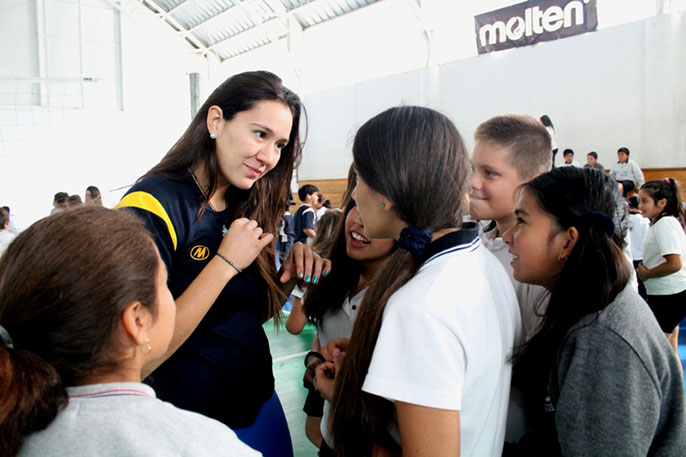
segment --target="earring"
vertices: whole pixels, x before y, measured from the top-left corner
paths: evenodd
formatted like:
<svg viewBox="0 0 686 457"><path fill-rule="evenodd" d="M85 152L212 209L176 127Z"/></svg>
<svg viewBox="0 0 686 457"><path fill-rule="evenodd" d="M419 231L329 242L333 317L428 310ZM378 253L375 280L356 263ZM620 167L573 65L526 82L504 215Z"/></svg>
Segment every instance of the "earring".
<svg viewBox="0 0 686 457"><path fill-rule="evenodd" d="M217 134L215 132L211 132L210 134L210 138L212 139L216 139L217 138Z"/></svg>
<svg viewBox="0 0 686 457"><path fill-rule="evenodd" d="M382 202L380 206L383 208L386 206L385 203Z"/></svg>
<svg viewBox="0 0 686 457"><path fill-rule="evenodd" d="M150 343L150 339L148 338L145 344L147 345L146 350L147 348L147 352L144 351L144 354L149 354L151 352L152 348Z"/></svg>

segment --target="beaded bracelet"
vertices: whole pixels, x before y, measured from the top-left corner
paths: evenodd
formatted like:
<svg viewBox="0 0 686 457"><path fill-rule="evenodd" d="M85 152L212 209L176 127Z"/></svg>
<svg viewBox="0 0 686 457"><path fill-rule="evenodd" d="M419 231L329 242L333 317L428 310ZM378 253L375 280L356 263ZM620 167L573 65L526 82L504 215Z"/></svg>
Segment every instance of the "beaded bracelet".
<svg viewBox="0 0 686 457"><path fill-rule="evenodd" d="M239 273L242 273L242 269L238 267L232 262L220 253L218 251L215 255L227 263Z"/></svg>

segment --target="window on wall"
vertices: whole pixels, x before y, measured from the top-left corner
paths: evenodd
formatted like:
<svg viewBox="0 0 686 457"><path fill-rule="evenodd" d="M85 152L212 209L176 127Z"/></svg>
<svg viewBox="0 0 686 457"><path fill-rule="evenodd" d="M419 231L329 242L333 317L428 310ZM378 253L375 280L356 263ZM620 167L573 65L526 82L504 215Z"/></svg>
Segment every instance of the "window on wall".
<svg viewBox="0 0 686 457"><path fill-rule="evenodd" d="M101 0L2 0L0 20L0 63L0 105L11 106L26 106L68 109L94 109L117 110L122 108L121 83L121 53L119 11L113 8L111 3Z"/></svg>

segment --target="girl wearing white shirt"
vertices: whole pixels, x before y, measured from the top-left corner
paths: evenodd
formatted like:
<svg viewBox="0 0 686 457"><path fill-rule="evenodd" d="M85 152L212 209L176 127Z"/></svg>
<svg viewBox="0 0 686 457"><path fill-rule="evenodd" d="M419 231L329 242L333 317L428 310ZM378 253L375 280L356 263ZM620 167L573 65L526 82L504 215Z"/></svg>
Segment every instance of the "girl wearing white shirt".
<svg viewBox="0 0 686 457"><path fill-rule="evenodd" d="M394 237L399 245L366 293L349 343L330 350L333 360L316 368L318 385L335 375L335 397L332 426L335 456L362 456L400 454L407 456L500 456L504 438L511 369L508 361L520 329L519 309L511 282L501 263L481 245L475 224L461 225L471 168L462 138L449 118L431 109L413 106L391 108L366 122L356 134L352 153L359 180L353 194L362 220L366 239Z"/></svg>
<svg viewBox="0 0 686 457"><path fill-rule="evenodd" d="M644 241L642 262L637 269L637 274L644 281L648 297L648 303L662 329L677 353L678 345L678 324L686 315L686 236L684 229L686 222L679 187L673 177L646 182L639 191L639 208L642 214L652 220Z"/></svg>
<svg viewBox="0 0 686 457"><path fill-rule="evenodd" d="M320 345L324 350L329 342L339 338L349 338L369 283L378 272L396 245L393 239L369 239L364 236L364 227L353 199L348 199L343 213L342 222L338 224L330 250L323 253L337 265L330 275L322 279L320 283L310 287L305 298L305 311L308 317L317 327ZM321 394L327 401L319 411L313 409L304 411L308 414L308 422L306 430L311 441L321 444L320 456L331 455L333 447L332 436L329 427L330 401L333 395L333 387L325 383L320 387ZM312 374L323 358L321 354L310 352L306 359L306 365ZM356 184L356 175L352 172L349 176L347 196ZM321 398L317 391L310 394ZM313 403L309 397L306 406ZM317 430L311 430L315 425Z"/></svg>

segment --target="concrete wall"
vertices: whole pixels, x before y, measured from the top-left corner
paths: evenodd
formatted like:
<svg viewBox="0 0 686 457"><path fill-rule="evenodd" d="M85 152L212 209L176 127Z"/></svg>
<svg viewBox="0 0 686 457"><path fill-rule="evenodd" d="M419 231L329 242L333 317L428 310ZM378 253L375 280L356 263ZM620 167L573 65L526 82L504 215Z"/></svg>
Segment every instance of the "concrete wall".
<svg viewBox="0 0 686 457"><path fill-rule="evenodd" d="M615 162L617 147L627 146L638 163L645 168L686 166L686 92L682 81L686 65L686 13L681 12L608 28L570 38L485 55L307 95L306 102L310 119L310 130L303 163L298 171L300 180L344 178L351 160L350 147L355 130L370 117L386 108L400 104L418 104L430 106L449 115L457 125L471 149L473 132L479 123L494 115L509 112L526 113L537 117L547 113L555 124L559 148L573 148L582 164L588 151L598 151L600 162L608 166Z"/></svg>
<svg viewBox="0 0 686 457"><path fill-rule="evenodd" d="M102 190L106 205L116 204L122 192L119 188L132 183L161 158L186 127L190 119L189 72L201 72L203 81L207 80L207 60L194 54L192 48L142 6L128 14L123 13L104 0L4 0L0 22L0 167L0 204L10 206L20 226L25 226L50 212L54 192L62 191L83 196L87 185L96 185ZM84 77L95 78L94 82L77 82ZM41 84L28 79L43 77ZM36 4L42 4L44 12L37 11Z"/></svg>

